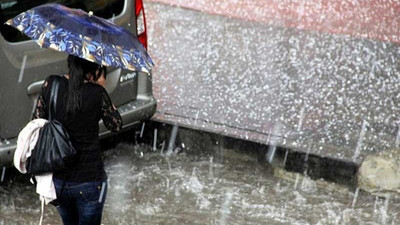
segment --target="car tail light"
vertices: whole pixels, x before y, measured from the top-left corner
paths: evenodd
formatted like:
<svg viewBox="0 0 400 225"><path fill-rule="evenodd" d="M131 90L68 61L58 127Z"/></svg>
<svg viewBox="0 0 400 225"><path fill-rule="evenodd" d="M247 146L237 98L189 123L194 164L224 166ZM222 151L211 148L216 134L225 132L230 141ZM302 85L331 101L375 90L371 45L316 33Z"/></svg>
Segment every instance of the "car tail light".
<svg viewBox="0 0 400 225"><path fill-rule="evenodd" d="M144 9L142 0L136 0L136 7L135 11L137 22L136 20L137 26L137 35L139 40L146 49L147 51L147 34L146 21Z"/></svg>

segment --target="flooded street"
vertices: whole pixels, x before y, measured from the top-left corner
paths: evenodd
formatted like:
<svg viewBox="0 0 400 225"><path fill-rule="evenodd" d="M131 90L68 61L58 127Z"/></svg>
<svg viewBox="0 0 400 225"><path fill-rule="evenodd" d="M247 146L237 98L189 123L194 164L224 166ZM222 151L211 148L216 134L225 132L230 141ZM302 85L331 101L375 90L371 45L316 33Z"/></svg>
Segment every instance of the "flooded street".
<svg viewBox="0 0 400 225"><path fill-rule="evenodd" d="M158 149L156 152L146 145L133 145L129 143L119 143L116 148L106 152L106 167L109 177L109 188L103 216L103 224L219 224L267 224L271 225L286 224L296 225L319 224L338 224L342 225L357 224L399 224L400 198L394 195L387 198L378 198L363 192L356 193L351 189L322 181L314 181L302 175L288 173L267 166L251 156L233 150L225 149L222 156L206 149L199 151L188 150L168 157ZM32 185L18 177L13 182L0 186L0 225L38 224L40 215L40 203ZM53 206L46 206L44 224L60 224L59 216Z"/></svg>

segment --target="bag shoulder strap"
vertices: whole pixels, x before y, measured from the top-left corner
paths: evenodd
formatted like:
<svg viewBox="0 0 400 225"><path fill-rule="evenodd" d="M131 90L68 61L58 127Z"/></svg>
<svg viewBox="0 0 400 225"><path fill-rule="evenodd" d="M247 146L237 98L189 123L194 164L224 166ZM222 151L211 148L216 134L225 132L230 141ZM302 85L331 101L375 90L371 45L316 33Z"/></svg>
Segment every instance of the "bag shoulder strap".
<svg viewBox="0 0 400 225"><path fill-rule="evenodd" d="M57 100L59 84L58 80L58 76L54 79L53 79L51 91L50 95L49 108L49 114L48 112L49 117L48 120L51 121L56 115Z"/></svg>

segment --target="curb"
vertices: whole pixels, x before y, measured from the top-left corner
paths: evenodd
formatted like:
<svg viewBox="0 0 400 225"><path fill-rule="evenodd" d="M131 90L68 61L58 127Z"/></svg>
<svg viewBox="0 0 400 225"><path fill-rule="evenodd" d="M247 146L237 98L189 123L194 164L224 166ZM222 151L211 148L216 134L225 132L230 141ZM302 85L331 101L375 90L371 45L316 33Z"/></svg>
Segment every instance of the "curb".
<svg viewBox="0 0 400 225"><path fill-rule="evenodd" d="M357 163L329 157L324 157L285 147L275 146L275 156L270 164L267 159L268 152L273 146L242 139L204 130L200 128L190 127L184 124L180 124L157 120L154 119L147 122L135 133L139 134L142 129L142 136L140 141L154 147L155 132L156 128L157 138L155 146L159 147L163 146L166 152L174 125L179 127L176 138L174 148L183 148L183 151L208 151L216 153L218 155L229 154L229 151L233 151L248 155L256 158L259 163L263 165L270 165L284 169L290 172L295 172L304 174L315 180L321 179L347 186L351 188L355 188L357 184L357 174L359 166ZM221 159L216 159L223 162L223 155Z"/></svg>

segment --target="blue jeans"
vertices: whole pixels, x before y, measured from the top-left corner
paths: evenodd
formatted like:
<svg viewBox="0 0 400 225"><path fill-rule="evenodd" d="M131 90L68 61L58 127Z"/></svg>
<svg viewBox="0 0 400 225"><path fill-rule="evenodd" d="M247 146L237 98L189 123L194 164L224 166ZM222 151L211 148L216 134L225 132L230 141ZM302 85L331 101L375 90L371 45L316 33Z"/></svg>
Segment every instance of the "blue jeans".
<svg viewBox="0 0 400 225"><path fill-rule="evenodd" d="M107 192L107 182L87 182L83 183L71 182L65 182L65 184L62 192L60 196L60 194L63 183L63 181L58 179L53 179L56 188L57 198L59 205L56 206L59 213L62 219L64 225L101 225L101 220L103 208Z"/></svg>

